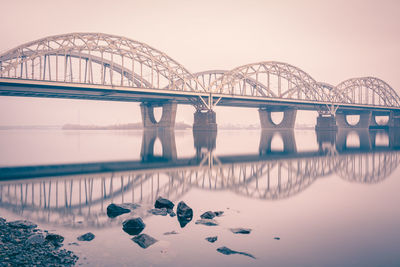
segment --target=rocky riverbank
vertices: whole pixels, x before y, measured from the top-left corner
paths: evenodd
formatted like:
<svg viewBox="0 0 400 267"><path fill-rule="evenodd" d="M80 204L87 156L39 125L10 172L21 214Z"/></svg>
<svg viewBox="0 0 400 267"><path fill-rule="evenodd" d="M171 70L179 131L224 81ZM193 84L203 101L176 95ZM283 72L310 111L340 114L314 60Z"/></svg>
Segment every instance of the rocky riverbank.
<svg viewBox="0 0 400 267"><path fill-rule="evenodd" d="M55 234L51 234L44 230L38 229L36 224L28 221L16 221L8 222L4 219L0 217L0 266L73 266L79 258L72 252L61 248L63 244L64 239L62 236Z"/></svg>

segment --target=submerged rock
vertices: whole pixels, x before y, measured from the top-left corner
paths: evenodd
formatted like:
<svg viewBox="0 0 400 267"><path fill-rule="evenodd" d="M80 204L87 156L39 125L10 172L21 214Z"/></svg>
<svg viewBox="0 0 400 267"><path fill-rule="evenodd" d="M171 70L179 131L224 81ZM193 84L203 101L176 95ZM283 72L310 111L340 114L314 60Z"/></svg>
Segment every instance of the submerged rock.
<svg viewBox="0 0 400 267"><path fill-rule="evenodd" d="M182 228L188 223L192 220L193 216L193 210L184 202L182 201L178 203L177 210L177 215L179 223Z"/></svg>
<svg viewBox="0 0 400 267"><path fill-rule="evenodd" d="M25 220L16 220L18 221L9 222L6 224L10 227L15 228L28 229L32 229L37 227L37 225L29 221Z"/></svg>
<svg viewBox="0 0 400 267"><path fill-rule="evenodd" d="M136 243L141 247L145 249L150 246L159 241L150 236L146 234L141 234L132 238L132 240Z"/></svg>
<svg viewBox="0 0 400 267"><path fill-rule="evenodd" d="M208 226L216 226L220 224L215 220L211 219L201 219L199 220L198 220L194 223L196 224L200 224Z"/></svg>
<svg viewBox="0 0 400 267"><path fill-rule="evenodd" d="M237 254L244 255L250 257L254 259L256 259L253 255L245 252L243 252L232 250L224 246L216 249L218 250L217 251L225 255Z"/></svg>
<svg viewBox="0 0 400 267"><path fill-rule="evenodd" d="M235 234L250 234L252 230L253 229L245 228L233 228L229 229Z"/></svg>
<svg viewBox="0 0 400 267"><path fill-rule="evenodd" d="M166 216L168 213L166 208L160 208L162 209L156 208L148 210L148 213L150 213L154 215L157 215Z"/></svg>
<svg viewBox="0 0 400 267"><path fill-rule="evenodd" d="M218 217L222 216L224 213L224 211L214 211L214 214Z"/></svg>
<svg viewBox="0 0 400 267"><path fill-rule="evenodd" d="M155 208L160 208L158 209L163 208L170 209L172 210L174 206L174 203L167 199L160 197L156 200L155 204Z"/></svg>
<svg viewBox="0 0 400 267"><path fill-rule="evenodd" d="M280 240L280 237L274 237L275 240Z"/></svg>
<svg viewBox="0 0 400 267"><path fill-rule="evenodd" d="M169 232L165 232L164 235L174 235L179 233L175 231L171 231Z"/></svg>
<svg viewBox="0 0 400 267"><path fill-rule="evenodd" d="M90 241L94 239L95 237L95 235L93 233L89 232L87 233L86 233L82 235L77 238L80 241Z"/></svg>
<svg viewBox="0 0 400 267"><path fill-rule="evenodd" d="M169 217L175 217L176 215L176 213L171 209L167 209L167 213L171 216Z"/></svg>
<svg viewBox="0 0 400 267"><path fill-rule="evenodd" d="M136 218L128 219L123 222L123 230L127 233L131 235L136 235L143 231L143 230L145 227L146 226L143 221L140 217L138 217Z"/></svg>
<svg viewBox="0 0 400 267"><path fill-rule="evenodd" d="M211 211L208 211L199 216L203 219L212 219L217 216L216 215L215 213Z"/></svg>
<svg viewBox="0 0 400 267"><path fill-rule="evenodd" d="M107 216L111 218L114 218L125 213L129 213L131 210L120 205L117 205L113 203L107 207Z"/></svg>
<svg viewBox="0 0 400 267"><path fill-rule="evenodd" d="M216 236L212 236L214 237L209 237L205 238L208 242L215 243L213 242L217 241L218 237Z"/></svg>

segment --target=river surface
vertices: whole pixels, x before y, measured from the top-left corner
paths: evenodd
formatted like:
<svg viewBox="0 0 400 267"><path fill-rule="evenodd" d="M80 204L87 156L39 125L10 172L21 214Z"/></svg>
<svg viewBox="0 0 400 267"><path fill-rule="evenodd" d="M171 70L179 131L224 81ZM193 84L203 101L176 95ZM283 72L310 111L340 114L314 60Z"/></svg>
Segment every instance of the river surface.
<svg viewBox="0 0 400 267"><path fill-rule="evenodd" d="M340 131L336 134L318 134L312 130L281 131L275 132L256 130L222 130L215 134L195 134L190 130L160 133L136 131L70 131L69 130L0 130L0 216L8 220L25 219L38 223L39 227L65 236L64 248L74 251L80 258L78 264L93 266L400 266L400 167L400 155L399 134L385 131ZM182 229L176 217L152 215L146 211L153 207L158 196L166 197L176 204L182 200L194 210L193 220ZM122 220L137 216L142 217L146 225L144 232L159 241L145 249L138 246L122 228ZM107 217L106 210L110 203L136 203L142 206L132 213L113 218ZM202 212L210 211L224 211L224 215L216 218L219 226L207 226L195 224ZM223 246L253 255L256 259L243 255L223 255L216 250ZM88 232L95 233L95 239L89 242L77 241L77 237ZM239 227L252 229L251 234L233 234L229 229ZM204 239L211 236L219 236L214 244ZM17 173L23 165L29 172ZM42 169L28 169L36 165L43 165ZM172 231L179 234L163 235Z"/></svg>

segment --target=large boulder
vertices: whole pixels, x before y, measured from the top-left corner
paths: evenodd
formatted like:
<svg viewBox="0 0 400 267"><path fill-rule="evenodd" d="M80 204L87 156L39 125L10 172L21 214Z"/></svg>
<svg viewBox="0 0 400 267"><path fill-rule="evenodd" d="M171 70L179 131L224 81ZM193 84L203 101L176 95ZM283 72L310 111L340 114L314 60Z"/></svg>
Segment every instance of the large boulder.
<svg viewBox="0 0 400 267"><path fill-rule="evenodd" d="M178 203L177 210L177 215L179 223L182 228L188 223L192 220L193 216L193 210L184 202L182 201Z"/></svg>
<svg viewBox="0 0 400 267"><path fill-rule="evenodd" d="M155 201L155 208L161 209L162 208L170 209L172 210L174 206L174 203L167 199L161 197L157 197L159 198Z"/></svg>
<svg viewBox="0 0 400 267"><path fill-rule="evenodd" d="M159 241L150 236L146 234L141 234L132 238L132 240L136 243L141 247L145 249L150 246Z"/></svg>
<svg viewBox="0 0 400 267"><path fill-rule="evenodd" d="M113 203L107 207L107 213L108 217L113 218L114 218L120 215L125 213L129 213L130 211L130 209L125 208L120 205L117 205Z"/></svg>
<svg viewBox="0 0 400 267"><path fill-rule="evenodd" d="M137 235L141 232L142 232L146 225L144 224L143 220L139 217L136 218L128 219L123 222L123 230L127 233L131 235Z"/></svg>
<svg viewBox="0 0 400 267"><path fill-rule="evenodd" d="M93 233L89 232L87 233L86 233L82 235L77 238L80 241L90 241L94 239L95 237L95 235Z"/></svg>
<svg viewBox="0 0 400 267"><path fill-rule="evenodd" d="M50 242L57 247L62 245L61 243L64 241L64 237L60 235L56 234L52 234L50 233L51 234L47 234L45 239L49 242Z"/></svg>

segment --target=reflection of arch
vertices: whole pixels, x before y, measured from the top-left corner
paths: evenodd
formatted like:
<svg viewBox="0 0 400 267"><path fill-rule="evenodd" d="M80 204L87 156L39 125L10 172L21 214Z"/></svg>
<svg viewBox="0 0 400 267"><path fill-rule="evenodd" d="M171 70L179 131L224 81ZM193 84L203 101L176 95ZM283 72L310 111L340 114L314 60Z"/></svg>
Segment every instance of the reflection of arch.
<svg viewBox="0 0 400 267"><path fill-rule="evenodd" d="M371 184L377 183L382 181L390 175L398 166L400 162L400 158L398 153L388 152L383 153L354 154L345 155L339 156L338 166L336 172L342 179L352 182Z"/></svg>
<svg viewBox="0 0 400 267"><path fill-rule="evenodd" d="M355 130L351 129L345 129L339 128L336 139L336 147L338 151L349 151L354 150L358 151L363 150L370 150L371 148L371 140L370 136L369 131L368 129L359 129ZM347 141L348 137L352 134L356 134L357 135L360 142L360 144L358 148L347 147Z"/></svg>
<svg viewBox="0 0 400 267"><path fill-rule="evenodd" d="M173 130L165 130L163 131L155 129L156 130L145 130L143 133L141 152L141 157L142 161L146 162L167 161L171 161L176 160L177 156L176 146L175 141L175 135ZM162 156L154 156L154 145L157 139L160 140L162 147Z"/></svg>
<svg viewBox="0 0 400 267"><path fill-rule="evenodd" d="M193 91L204 91L205 89L184 67L165 54L145 44L123 37L108 34L96 33L71 33L47 37L24 44L8 51L0 55L0 77L58 81L115 85L149 88L167 88L172 90ZM93 71L97 65L97 71ZM177 81L180 81L178 86Z"/></svg>
<svg viewBox="0 0 400 267"><path fill-rule="evenodd" d="M396 107L400 107L400 98L394 90L387 83L380 79L373 77L362 77L360 78L355 78L349 79L343 82L336 86L337 90L341 93L337 96L345 96L345 98L341 97L341 99L335 102L340 102L358 104L374 105L383 106Z"/></svg>
<svg viewBox="0 0 400 267"><path fill-rule="evenodd" d="M297 149L296 147L296 143L293 130L271 130L263 129L261 132L260 142L259 149L259 153L260 155L273 153L281 153L285 154L292 153L296 153ZM275 135L279 135L282 139L283 143L283 151L280 152L274 151L271 148L272 142Z"/></svg>

